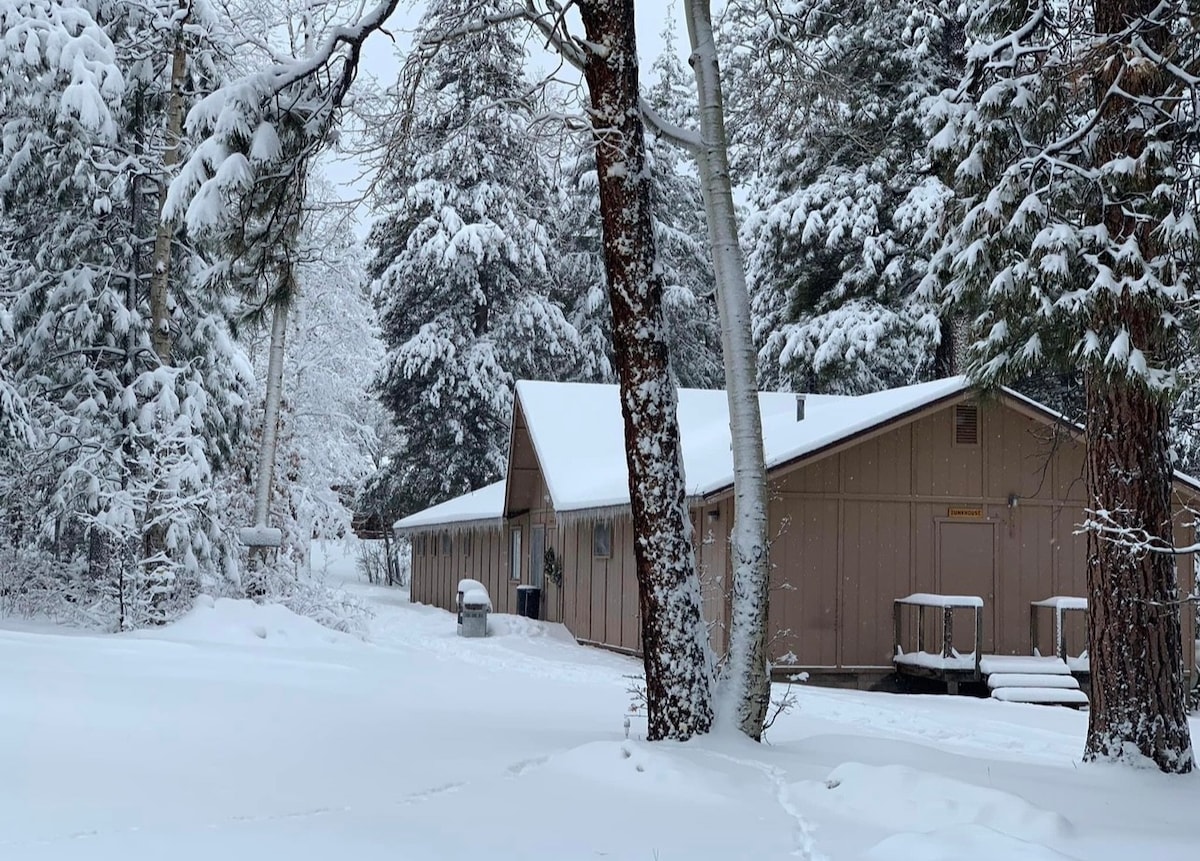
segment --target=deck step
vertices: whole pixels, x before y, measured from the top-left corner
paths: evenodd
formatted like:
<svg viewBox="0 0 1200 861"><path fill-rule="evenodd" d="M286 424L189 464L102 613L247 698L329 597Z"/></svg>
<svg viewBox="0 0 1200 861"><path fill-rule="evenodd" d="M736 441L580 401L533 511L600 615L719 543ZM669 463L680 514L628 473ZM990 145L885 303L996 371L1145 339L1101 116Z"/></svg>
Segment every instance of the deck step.
<svg viewBox="0 0 1200 861"><path fill-rule="evenodd" d="M984 674L1064 675L1069 676L1072 672L1066 662L1057 657L1005 655L983 655L980 661L980 670Z"/></svg>
<svg viewBox="0 0 1200 861"><path fill-rule="evenodd" d="M1089 702L1088 697L1081 690L1073 689L1038 687L1005 687L992 690L992 698L1003 701L1023 703L1086 706Z"/></svg>
<svg viewBox="0 0 1200 861"><path fill-rule="evenodd" d="M987 678L988 686L993 689L1028 688L1037 688L1062 690L1079 689L1079 682L1071 675L1048 674L1008 673L992 673Z"/></svg>

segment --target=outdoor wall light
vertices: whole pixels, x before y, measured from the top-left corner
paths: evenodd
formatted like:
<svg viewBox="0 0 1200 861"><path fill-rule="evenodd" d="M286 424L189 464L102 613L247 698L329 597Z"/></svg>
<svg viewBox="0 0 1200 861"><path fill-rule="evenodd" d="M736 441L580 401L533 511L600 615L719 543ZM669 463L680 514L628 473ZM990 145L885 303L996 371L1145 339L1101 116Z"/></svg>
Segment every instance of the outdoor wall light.
<svg viewBox="0 0 1200 861"><path fill-rule="evenodd" d="M1008 507L1011 509L1017 509L1019 502L1019 498L1017 494L1014 493L1009 495L1008 500Z"/></svg>

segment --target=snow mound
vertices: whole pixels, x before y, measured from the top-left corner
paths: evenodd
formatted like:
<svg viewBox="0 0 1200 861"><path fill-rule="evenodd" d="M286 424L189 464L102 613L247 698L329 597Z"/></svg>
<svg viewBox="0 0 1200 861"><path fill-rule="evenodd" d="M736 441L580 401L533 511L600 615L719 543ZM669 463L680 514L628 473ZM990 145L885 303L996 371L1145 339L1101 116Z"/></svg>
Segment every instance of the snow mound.
<svg viewBox="0 0 1200 861"><path fill-rule="evenodd" d="M874 861L976 861L1074 861L1073 857L1039 844L1027 842L996 831L982 825L961 824L926 833L907 833L895 835L884 840L865 853L865 857Z"/></svg>
<svg viewBox="0 0 1200 861"><path fill-rule="evenodd" d="M191 610L175 622L163 628L134 632L127 636L191 643L201 643L244 646L295 647L340 645L362 643L352 636L332 630L279 604L260 604L248 599L214 598L200 594Z"/></svg>
<svg viewBox="0 0 1200 861"><path fill-rule="evenodd" d="M573 644L577 641L560 623L550 623L510 614L490 614L488 618L488 632L491 637L514 637L524 639L536 639L547 638Z"/></svg>
<svg viewBox="0 0 1200 861"><path fill-rule="evenodd" d="M979 826L983 831L1000 833L1016 840L1040 844L1069 837L1074 832L1070 822L1056 812L1039 808L1016 795L900 765L872 766L859 763L844 763L833 770L823 785L823 791L805 793L814 800L837 811L853 821L874 824L889 832L941 833L959 826ZM965 858L982 861L979 857L959 854L944 857ZM1003 857L1026 857L1021 854Z"/></svg>
<svg viewBox="0 0 1200 861"><path fill-rule="evenodd" d="M570 779L568 785L578 786L585 783L600 784L623 795L634 791L670 798L674 801L728 803L727 794L721 791L717 779L720 774L696 765L670 748L627 740L622 742L592 742L552 756L541 766L542 770Z"/></svg>

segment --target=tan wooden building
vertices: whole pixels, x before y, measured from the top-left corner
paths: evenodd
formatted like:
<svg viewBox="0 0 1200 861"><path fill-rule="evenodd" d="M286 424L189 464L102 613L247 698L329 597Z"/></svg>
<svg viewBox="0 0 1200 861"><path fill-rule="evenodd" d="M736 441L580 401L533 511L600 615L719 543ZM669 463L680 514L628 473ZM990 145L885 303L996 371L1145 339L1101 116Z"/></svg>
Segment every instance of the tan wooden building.
<svg viewBox="0 0 1200 861"><path fill-rule="evenodd" d="M858 397L760 395L770 487L772 658L826 683L868 686L891 674L898 647L910 650L915 636L943 645L934 625L945 613L953 617L955 650L992 655L1054 654L1052 607L1031 644L1031 619L1043 613L1035 603L1057 596L1071 609L1086 595L1086 536L1077 533L1084 516L1083 452L1077 429L1043 406L1007 390L980 396L956 377ZM542 586L541 617L562 623L579 641L633 653L640 649L638 606L619 400L615 386L524 382L518 383L506 480L402 519L394 526L413 539L412 600L452 609L459 579L471 577L487 585L496 612L516 612L518 585ZM686 478L704 594L704 610L715 649L725 648L729 574L728 536L734 510L726 394L681 390L679 412ZM1082 613L1064 613L1064 653L1077 657L1086 647ZM925 595L936 610L920 631L896 600ZM980 598L978 649L973 643L974 609L943 610L938 595ZM1181 508L1200 495L1196 481L1180 474L1175 485ZM1175 544L1192 544L1191 518L1180 513ZM1181 556L1178 577L1186 590L1193 584L1192 558ZM1186 613L1184 643L1194 641L1191 613ZM1185 648L1185 668L1194 665L1194 650Z"/></svg>

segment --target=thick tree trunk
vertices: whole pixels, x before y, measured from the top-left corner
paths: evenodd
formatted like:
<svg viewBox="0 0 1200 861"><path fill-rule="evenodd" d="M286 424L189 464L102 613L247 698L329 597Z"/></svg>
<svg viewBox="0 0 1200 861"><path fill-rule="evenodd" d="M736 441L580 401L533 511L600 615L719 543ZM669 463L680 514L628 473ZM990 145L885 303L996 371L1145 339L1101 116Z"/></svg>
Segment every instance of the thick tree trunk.
<svg viewBox="0 0 1200 861"><path fill-rule="evenodd" d="M700 591L687 512L676 407L677 395L669 367L662 306L663 280L657 262L641 116L633 0L582 0L579 5L588 41L585 66L596 146L605 263L613 321L613 338L624 424L639 591L650 739L684 739L709 730L711 723L712 659L700 610Z"/></svg>
<svg viewBox="0 0 1200 861"><path fill-rule="evenodd" d="M187 55L184 37L184 28L191 11L191 0L179 0L176 24L178 29L172 59L166 130L166 149L163 155L164 176L161 182L149 297L150 301L152 347L161 362L168 364L170 360L171 338L169 300L169 280L171 264L171 246L173 231L171 223L163 218L168 186L180 158L179 148L184 114L184 89Z"/></svg>
<svg viewBox="0 0 1200 861"><path fill-rule="evenodd" d="M1121 364L1113 366L1106 361L1085 371L1088 492L1098 527L1088 534L1089 635L1092 693L1085 759L1116 759L1139 753L1153 760L1165 772L1184 773L1194 768L1186 712L1178 583L1174 556L1148 547L1173 547L1171 462L1169 452L1169 393ZM1167 252L1161 240L1161 219L1170 211L1157 187L1171 178L1150 158L1148 168L1126 178L1105 177L1101 217L1109 239L1109 259L1104 261L1122 281L1120 293L1095 299L1088 326L1098 333L1123 332L1131 344L1161 366L1169 366L1165 309L1154 293L1135 288L1145 277L1144 261L1162 261ZM1097 165L1143 155L1155 127L1147 122L1148 109L1168 87L1164 73L1149 62L1136 62L1139 49L1120 40L1090 58L1098 117L1094 155ZM1158 5L1157 0L1095 0L1095 21L1099 33L1123 33L1135 20L1145 22ZM1137 37L1159 54L1169 54L1167 26L1143 26ZM1122 258L1126 248L1137 247L1141 260L1132 263Z"/></svg>
<svg viewBox="0 0 1200 861"><path fill-rule="evenodd" d="M1089 639L1092 691L1085 759L1116 759L1138 751L1167 772L1190 772L1193 763L1186 712L1186 690L1182 659L1181 608L1174 556L1130 545L1092 530L1088 536ZM1087 374L1087 483L1091 502L1118 526L1145 533L1164 546L1172 545L1172 470L1168 448L1168 406L1166 398L1121 375L1096 373Z"/></svg>
<svg viewBox="0 0 1200 861"><path fill-rule="evenodd" d="M685 5L700 111L701 143L695 154L701 179L718 298L734 467L735 521L731 536L733 568L729 648L717 700L718 722L735 726L752 739L760 740L770 700L770 681L767 649L770 572L766 474L756 375L757 356L752 337L750 306L731 184L720 74L708 0L686 0Z"/></svg>

